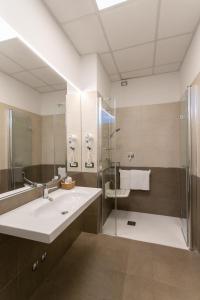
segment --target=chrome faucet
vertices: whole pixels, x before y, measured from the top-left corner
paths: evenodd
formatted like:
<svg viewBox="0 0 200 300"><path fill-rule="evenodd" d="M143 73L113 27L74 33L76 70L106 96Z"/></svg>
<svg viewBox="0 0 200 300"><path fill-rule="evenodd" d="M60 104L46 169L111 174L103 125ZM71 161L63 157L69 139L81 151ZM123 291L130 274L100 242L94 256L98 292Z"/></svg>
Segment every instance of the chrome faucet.
<svg viewBox="0 0 200 300"><path fill-rule="evenodd" d="M53 201L54 199L53 198L49 196L49 191L57 190L58 188L59 187L54 187L48 188L46 184L44 186L43 193L43 197L44 199L48 199L49 201Z"/></svg>
<svg viewBox="0 0 200 300"><path fill-rule="evenodd" d="M59 189L58 184L60 182L61 178L61 176L59 176L58 179L54 179L49 182L44 184L43 187L43 198L45 199L49 199L47 200L51 201L55 200L53 198L49 196L49 192L51 191L55 191L55 190ZM51 187L48 188L49 183L50 184L53 184L54 182L55 186Z"/></svg>

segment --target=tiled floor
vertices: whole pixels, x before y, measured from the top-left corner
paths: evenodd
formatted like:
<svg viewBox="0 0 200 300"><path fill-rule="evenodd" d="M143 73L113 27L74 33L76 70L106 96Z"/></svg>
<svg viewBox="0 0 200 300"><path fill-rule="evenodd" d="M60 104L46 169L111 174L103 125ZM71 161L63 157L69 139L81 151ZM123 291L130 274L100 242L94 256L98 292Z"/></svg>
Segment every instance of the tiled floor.
<svg viewBox="0 0 200 300"><path fill-rule="evenodd" d="M116 211L117 223L117 234L118 236L140 241L149 242L183 249L187 249L181 228L181 222L180 218L171 217L158 215L118 210ZM113 210L106 221L103 227L103 233L105 234L114 235L115 217L115 211ZM129 220L136 222L136 226L126 225Z"/></svg>
<svg viewBox="0 0 200 300"><path fill-rule="evenodd" d="M30 300L41 300L45 299L52 300L200 300L200 256L191 252L179 249L114 237L103 235L97 235L82 233L70 249L50 274L46 280L33 296Z"/></svg>

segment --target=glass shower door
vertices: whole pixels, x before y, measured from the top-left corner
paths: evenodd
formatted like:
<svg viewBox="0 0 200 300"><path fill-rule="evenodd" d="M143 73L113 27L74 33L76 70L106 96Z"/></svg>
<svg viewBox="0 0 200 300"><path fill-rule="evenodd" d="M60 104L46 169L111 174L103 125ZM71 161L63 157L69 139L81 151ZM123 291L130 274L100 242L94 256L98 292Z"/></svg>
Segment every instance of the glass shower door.
<svg viewBox="0 0 200 300"><path fill-rule="evenodd" d="M30 116L26 113L22 111L14 110L9 110L9 115L10 131L9 135L10 140L9 147L9 166L11 175L10 180L11 190L14 189L20 188L24 186L23 172L25 167L30 167L32 164L32 122Z"/></svg>
<svg viewBox="0 0 200 300"><path fill-rule="evenodd" d="M102 207L102 232L105 234L116 235L117 231L116 208L117 203L116 196L116 165L114 158L116 147L116 132L117 134L116 125L116 115L115 100L110 98L108 99L99 98L99 173L99 186L101 186L103 190Z"/></svg>
<svg viewBox="0 0 200 300"><path fill-rule="evenodd" d="M190 187L191 183L190 182L191 178L190 174L191 154L191 134L190 125L191 127L190 120L190 88L188 88L181 101L180 124L180 157L181 163L180 184L181 190L180 188L181 206L181 226L183 234L185 240L187 245L190 246Z"/></svg>

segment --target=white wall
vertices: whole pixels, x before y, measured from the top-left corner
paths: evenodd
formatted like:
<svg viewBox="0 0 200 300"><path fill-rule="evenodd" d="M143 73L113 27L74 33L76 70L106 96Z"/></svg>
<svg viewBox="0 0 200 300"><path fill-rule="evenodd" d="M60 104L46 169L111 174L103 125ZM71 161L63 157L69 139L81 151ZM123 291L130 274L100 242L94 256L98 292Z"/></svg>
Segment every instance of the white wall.
<svg viewBox="0 0 200 300"><path fill-rule="evenodd" d="M97 90L101 95L103 97L110 97L111 93L111 82L100 60L98 56L97 61Z"/></svg>
<svg viewBox="0 0 200 300"><path fill-rule="evenodd" d="M200 25L199 25L190 47L188 51L180 71L181 85L181 87L182 95L187 87L188 86L192 84L192 83L196 78L200 71Z"/></svg>
<svg viewBox="0 0 200 300"><path fill-rule="evenodd" d="M18 33L20 37L40 55L46 62L52 66L67 80L80 87L80 57L75 50L65 35L51 16L41 0L20 0L16 1L10 0L0 0L0 16Z"/></svg>
<svg viewBox="0 0 200 300"><path fill-rule="evenodd" d="M93 91L97 90L97 55L95 54L91 54L93 55L86 55L81 57L81 90L84 91Z"/></svg>
<svg viewBox="0 0 200 300"><path fill-rule="evenodd" d="M128 80L128 86L122 87L121 86L120 82L116 82L112 84L112 90L111 92L112 96L116 98L117 107L125 107L143 105L158 104L165 103L176 102L180 100L180 85L179 74L176 72L170 73L165 74L146 77L133 79Z"/></svg>
<svg viewBox="0 0 200 300"><path fill-rule="evenodd" d="M81 111L81 102L82 100L79 93L71 93L66 96L66 115L67 133L67 137L70 137L71 135L75 135L76 137L74 156L72 151L70 148L70 145L67 138L67 164L68 162L67 169L69 171L79 171L79 173L82 169L82 129L81 118L82 120ZM78 163L78 167L71 167L70 164L73 160L74 158L77 163Z"/></svg>
<svg viewBox="0 0 200 300"><path fill-rule="evenodd" d="M41 109L40 111L41 115L53 115L56 113L56 109L58 104L65 103L66 99L66 91L56 91L58 92L53 92L41 94Z"/></svg>
<svg viewBox="0 0 200 300"><path fill-rule="evenodd" d="M90 92L84 93L84 95L81 100L82 123L82 172L97 172L97 163L98 135L98 115L97 111L98 105L98 101L97 92L93 91L95 92ZM88 151L86 148L85 138L87 134L91 134L93 138L91 154L90 158L94 164L94 168L89 168L85 167L85 163L88 162Z"/></svg>
<svg viewBox="0 0 200 300"><path fill-rule="evenodd" d="M110 97L111 93L111 82L99 58L97 54L90 54L92 55L88 55L82 56L81 61L81 87L82 91L88 92L89 91L98 91L101 95L103 97Z"/></svg>
<svg viewBox="0 0 200 300"><path fill-rule="evenodd" d="M21 109L29 111L35 113L40 114L41 107L41 94L20 82L0 72L0 102L6 103L6 104L17 107Z"/></svg>

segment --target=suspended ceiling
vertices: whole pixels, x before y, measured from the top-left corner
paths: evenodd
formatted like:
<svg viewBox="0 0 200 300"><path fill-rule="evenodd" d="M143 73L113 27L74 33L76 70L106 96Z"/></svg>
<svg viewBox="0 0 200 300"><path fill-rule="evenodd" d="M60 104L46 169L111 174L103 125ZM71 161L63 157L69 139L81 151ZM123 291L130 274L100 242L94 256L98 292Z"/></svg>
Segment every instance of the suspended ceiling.
<svg viewBox="0 0 200 300"><path fill-rule="evenodd" d="M123 3L104 10L98 11L95 0L42 0L60 25L80 55L98 53L104 66L112 81L129 78L145 76L169 72L178 71L180 68L200 19L200 0L129 0Z"/></svg>

